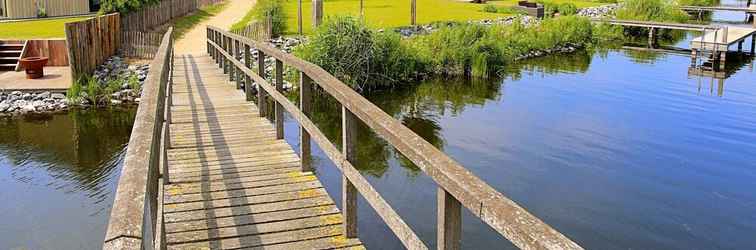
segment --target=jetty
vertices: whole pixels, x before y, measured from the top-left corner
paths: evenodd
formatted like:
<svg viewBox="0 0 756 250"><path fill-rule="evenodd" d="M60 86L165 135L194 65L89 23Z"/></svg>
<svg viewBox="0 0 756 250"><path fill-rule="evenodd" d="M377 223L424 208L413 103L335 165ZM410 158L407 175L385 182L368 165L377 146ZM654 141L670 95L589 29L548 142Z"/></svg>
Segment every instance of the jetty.
<svg viewBox="0 0 756 250"><path fill-rule="evenodd" d="M517 247L528 249L582 249L580 246L505 196L323 69L268 45L213 27L207 27L206 55L174 55L171 28L164 36L145 83L119 181L103 249L362 249L363 245L357 230L357 199L360 195L407 249L429 249L425 243L355 167L357 147L357 125L363 124L414 163L437 184L437 222L437 241L437 249L460 249L463 208ZM328 95L341 105L342 130L341 147L337 148L313 122L313 96ZM312 156L313 141L342 174L339 207L314 173ZM299 124L296 152L284 138L284 111ZM283 93L284 72L294 72L299 82L296 103ZM266 62L275 66L272 75L266 73Z"/></svg>
<svg viewBox="0 0 756 250"><path fill-rule="evenodd" d="M751 41L751 46L750 54L753 55L756 44L756 28L729 26L708 25L643 21L628 20L608 19L592 19L593 22L598 22L629 27L640 27L649 29L649 45L654 46L656 43L658 29L664 29L694 31L698 31L703 32L701 36L693 38L690 43L691 55L691 67L698 67L698 60L704 56L709 61L702 63L713 70L723 71L726 63L727 53L732 45L737 45L737 51L742 53L743 44L749 37Z"/></svg>

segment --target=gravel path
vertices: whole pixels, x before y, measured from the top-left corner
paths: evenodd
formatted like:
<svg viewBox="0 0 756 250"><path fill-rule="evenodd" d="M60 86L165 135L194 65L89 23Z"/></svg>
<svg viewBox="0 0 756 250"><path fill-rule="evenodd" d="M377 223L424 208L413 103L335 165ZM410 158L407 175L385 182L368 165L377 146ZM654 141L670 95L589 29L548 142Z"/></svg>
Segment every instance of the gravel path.
<svg viewBox="0 0 756 250"><path fill-rule="evenodd" d="M228 4L223 11L196 26L191 30L187 32L181 40L177 41L174 48L176 54L184 54L201 55L206 53L206 26L210 25L226 29L229 29L233 24L242 19L247 12L253 7L256 1L254 0L228 0Z"/></svg>

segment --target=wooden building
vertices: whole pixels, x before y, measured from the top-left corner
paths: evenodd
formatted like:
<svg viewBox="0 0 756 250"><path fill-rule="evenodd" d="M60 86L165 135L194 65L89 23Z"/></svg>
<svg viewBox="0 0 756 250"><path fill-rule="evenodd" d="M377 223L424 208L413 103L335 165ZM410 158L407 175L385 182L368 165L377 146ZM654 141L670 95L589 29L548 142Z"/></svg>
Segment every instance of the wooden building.
<svg viewBox="0 0 756 250"><path fill-rule="evenodd" d="M14 19L25 18L32 18L44 16L50 17L87 14L91 12L90 4L90 0L0 0L0 18Z"/></svg>

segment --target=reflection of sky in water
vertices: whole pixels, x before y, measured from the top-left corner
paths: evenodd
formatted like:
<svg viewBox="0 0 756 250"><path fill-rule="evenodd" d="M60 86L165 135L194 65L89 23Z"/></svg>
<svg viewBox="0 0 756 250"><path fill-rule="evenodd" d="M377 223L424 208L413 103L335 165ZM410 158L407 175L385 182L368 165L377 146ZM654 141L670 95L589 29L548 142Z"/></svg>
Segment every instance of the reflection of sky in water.
<svg viewBox="0 0 756 250"><path fill-rule="evenodd" d="M0 225L0 249L98 249L106 229L117 181L133 119L133 110L128 110L71 112L66 114L37 117L7 118L0 121L0 200L5 201L0 206L3 221Z"/></svg>
<svg viewBox="0 0 756 250"><path fill-rule="evenodd" d="M756 186L756 134L753 129L756 119L756 79L751 62L727 79L721 97L715 90L719 87L686 74L690 60L687 55L655 54L648 58L626 51L610 51L591 54L581 53L536 59L517 67L500 84L492 83L490 88L447 80L384 93L371 94L370 99L383 109L405 123L411 117L414 124L434 124L436 132L419 132L446 152L488 183L570 237L592 249L684 249L747 248L756 244L750 232L756 231L756 194L751 187ZM429 245L435 245L435 184L427 177L409 168L389 149L390 155L377 154L357 165L364 166L370 161L383 161L388 169L363 171L377 189ZM360 209L360 227L362 239L370 248L393 249L400 245L367 204L362 201ZM502 248L501 237L466 213L464 220L463 246L472 249ZM315 151L319 156L318 173L334 199L340 200L340 175L322 154ZM296 145L296 124L288 123L286 139ZM362 137L360 143L380 143L380 140ZM321 126L338 126L338 114L332 124L320 122Z"/></svg>

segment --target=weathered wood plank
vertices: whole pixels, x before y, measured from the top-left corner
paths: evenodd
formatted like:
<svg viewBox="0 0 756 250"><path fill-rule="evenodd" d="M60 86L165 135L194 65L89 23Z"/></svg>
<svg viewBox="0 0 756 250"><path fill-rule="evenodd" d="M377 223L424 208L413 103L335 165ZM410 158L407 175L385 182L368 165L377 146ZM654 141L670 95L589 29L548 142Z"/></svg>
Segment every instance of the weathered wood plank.
<svg viewBox="0 0 756 250"><path fill-rule="evenodd" d="M304 190L322 187L321 183L317 181L311 181L307 182L303 182L285 184L274 186L260 187L237 190L233 190L224 192L215 192L199 194L176 194L166 193L164 200L164 204L167 204L200 201L207 200L207 201L219 199L226 199L236 197L252 196L277 193Z"/></svg>
<svg viewBox="0 0 756 250"><path fill-rule="evenodd" d="M204 230L213 228L230 227L242 225L288 220L311 217L332 214L338 214L339 211L335 205L326 205L324 206L299 208L288 210L270 212L238 216L233 217L219 218L211 220L199 220L174 223L170 223L166 225L166 232L171 233L200 230Z"/></svg>

